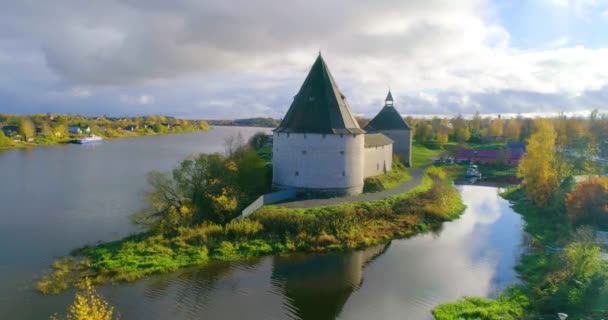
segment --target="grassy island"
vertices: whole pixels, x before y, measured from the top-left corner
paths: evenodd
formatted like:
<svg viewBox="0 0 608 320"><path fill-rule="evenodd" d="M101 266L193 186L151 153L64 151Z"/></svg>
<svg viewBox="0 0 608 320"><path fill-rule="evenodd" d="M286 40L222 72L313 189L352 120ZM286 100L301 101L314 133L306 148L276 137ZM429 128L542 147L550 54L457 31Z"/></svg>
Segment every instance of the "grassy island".
<svg viewBox="0 0 608 320"><path fill-rule="evenodd" d="M286 254L294 252L320 252L358 249L438 228L442 222L456 218L465 209L458 193L452 186L450 178L443 169L434 167L427 169L420 185L408 192L377 201L345 204L305 209L294 209L277 206L265 206L246 219L233 221L240 211L260 194L269 190L270 170L264 148L257 149L246 146L227 151L227 155L203 155L183 161L171 174L154 172L149 175L150 189L147 194L151 207L134 215L132 220L145 227L145 231L120 240L81 248L73 251L71 255L54 262L50 271L39 280L38 288L41 293L58 293L72 286L81 286L87 278L95 283L132 281L147 275L173 271L184 267L204 265L210 261L231 260L274 254Z"/></svg>
<svg viewBox="0 0 608 320"><path fill-rule="evenodd" d="M25 116L0 114L0 149L62 144L69 143L78 138L95 135L108 139L112 139L173 133L181 133L210 130L209 124L205 121L176 119L172 117L158 116L130 117L89 117L65 115L38 114Z"/></svg>

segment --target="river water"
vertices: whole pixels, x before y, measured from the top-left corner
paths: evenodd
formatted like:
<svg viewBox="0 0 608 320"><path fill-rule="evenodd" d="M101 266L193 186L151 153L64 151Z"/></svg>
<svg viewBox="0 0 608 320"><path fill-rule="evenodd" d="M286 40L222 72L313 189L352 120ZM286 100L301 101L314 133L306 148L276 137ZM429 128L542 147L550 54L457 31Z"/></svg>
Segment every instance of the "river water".
<svg viewBox="0 0 608 320"><path fill-rule="evenodd" d="M502 288L518 280L513 268L521 252L524 235L520 218L498 194L496 187L457 186L468 208L459 220L443 224L442 230L359 251L339 254L278 256L231 263L219 263L146 278L131 284L109 285L100 288L100 292L121 314L124 319L431 319L430 310L437 304L455 300L464 295L493 296ZM98 145L87 146L67 145L0 152L0 319L47 319L53 312L63 312L72 299L73 291L57 296L43 296L35 292L35 277L56 257L63 256L75 247L120 238L134 231L128 220L129 215L143 206L143 191L145 187L145 173L151 170L168 170L191 153L223 152L225 139L240 133L246 139L263 128L216 127L210 132L146 137L108 141Z"/></svg>

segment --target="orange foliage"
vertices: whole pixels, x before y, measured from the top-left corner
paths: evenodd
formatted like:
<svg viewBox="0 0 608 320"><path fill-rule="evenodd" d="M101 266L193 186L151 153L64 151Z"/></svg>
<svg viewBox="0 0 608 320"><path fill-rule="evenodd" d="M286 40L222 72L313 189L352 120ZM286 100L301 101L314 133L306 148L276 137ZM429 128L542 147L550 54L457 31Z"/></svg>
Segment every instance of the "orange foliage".
<svg viewBox="0 0 608 320"><path fill-rule="evenodd" d="M566 199L566 205L568 214L575 223L591 223L597 225L608 224L608 177L593 177L579 184L573 192L567 194Z"/></svg>

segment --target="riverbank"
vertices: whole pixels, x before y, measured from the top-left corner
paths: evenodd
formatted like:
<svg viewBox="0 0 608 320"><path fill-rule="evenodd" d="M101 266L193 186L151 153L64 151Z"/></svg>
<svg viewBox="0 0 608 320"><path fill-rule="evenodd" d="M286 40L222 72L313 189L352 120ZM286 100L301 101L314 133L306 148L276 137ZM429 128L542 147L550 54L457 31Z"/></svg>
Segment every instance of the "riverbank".
<svg viewBox="0 0 608 320"><path fill-rule="evenodd" d="M378 201L305 209L294 209L272 206L264 207L247 219L223 225L207 223L191 227L178 228L176 234L140 233L121 240L75 250L72 255L53 263L53 269L38 282L38 290L44 293L58 293L70 287L79 285L85 277L91 278L95 283L132 281L150 274L169 272L188 266L200 266L212 261L235 260L272 254L285 254L295 252L319 252L356 249L387 242L392 239L406 237L439 227L442 222L456 218L464 209L458 193L451 185L449 178L444 171L436 168L428 168L421 184L409 192Z"/></svg>
<svg viewBox="0 0 608 320"><path fill-rule="evenodd" d="M114 139L175 133L189 133L209 130L210 126L206 121L177 119L172 117L156 116L151 116L127 118L95 117L84 117L80 116L43 114L31 115L6 115L0 114L0 150L64 144L70 143L76 139L88 136L92 134L99 136L105 139Z"/></svg>
<svg viewBox="0 0 608 320"><path fill-rule="evenodd" d="M529 240L529 249L522 257L516 268L524 283L511 287L495 299L467 297L457 302L440 305L433 310L433 314L437 320L458 319L520 319L525 316L556 316L558 312L569 314L569 319L597 319L608 316L608 289L606 285L608 266L599 259L599 247L594 243L592 230L585 228L574 229L568 220L562 202L558 201L545 208L534 205L526 196L522 187L513 187L500 195L511 202L513 209L521 215L525 222L525 231L531 236Z"/></svg>

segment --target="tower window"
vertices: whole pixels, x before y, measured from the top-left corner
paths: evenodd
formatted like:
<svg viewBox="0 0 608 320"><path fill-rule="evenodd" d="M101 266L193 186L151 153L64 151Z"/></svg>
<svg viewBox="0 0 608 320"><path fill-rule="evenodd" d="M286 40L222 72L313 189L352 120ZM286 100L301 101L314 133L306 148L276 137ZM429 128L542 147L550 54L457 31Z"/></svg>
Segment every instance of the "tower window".
<svg viewBox="0 0 608 320"><path fill-rule="evenodd" d="M295 171L295 176L299 176L299 171Z"/></svg>
<svg viewBox="0 0 608 320"><path fill-rule="evenodd" d="M339 152L341 153L339 154L344 155L345 153L345 151L343 150Z"/></svg>
<svg viewBox="0 0 608 320"><path fill-rule="evenodd" d="M343 138L343 134L340 134L340 138Z"/></svg>
<svg viewBox="0 0 608 320"><path fill-rule="evenodd" d="M306 133L303 134L304 139L308 138L307 137Z"/></svg>
<svg viewBox="0 0 608 320"><path fill-rule="evenodd" d="M344 170L342 173L342 176L346 176L346 172Z"/></svg>
<svg viewBox="0 0 608 320"><path fill-rule="evenodd" d="M326 134L322 134L322 138L325 138L326 136Z"/></svg>
<svg viewBox="0 0 608 320"><path fill-rule="evenodd" d="M287 137L291 136L290 135L290 133L287 133Z"/></svg>
<svg viewBox="0 0 608 320"><path fill-rule="evenodd" d="M307 153L307 151L305 150L303 150L301 151L303 155L306 155Z"/></svg>

